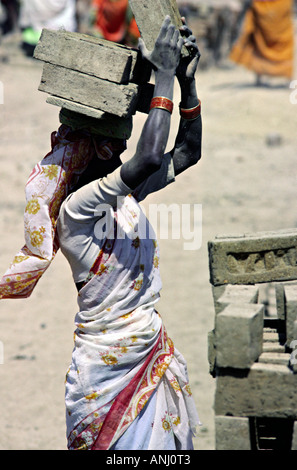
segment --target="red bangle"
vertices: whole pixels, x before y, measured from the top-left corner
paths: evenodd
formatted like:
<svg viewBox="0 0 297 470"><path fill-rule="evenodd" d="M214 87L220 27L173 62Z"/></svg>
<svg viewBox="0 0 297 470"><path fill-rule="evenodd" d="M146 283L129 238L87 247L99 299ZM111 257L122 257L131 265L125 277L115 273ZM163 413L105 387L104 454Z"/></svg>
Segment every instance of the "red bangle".
<svg viewBox="0 0 297 470"><path fill-rule="evenodd" d="M150 110L154 108L164 109L165 110L172 114L173 110L173 104L172 100L169 99L164 97L155 97L151 99Z"/></svg>
<svg viewBox="0 0 297 470"><path fill-rule="evenodd" d="M198 105L192 108L188 109L182 108L180 106L180 115L183 119L188 120L194 120L198 118L201 114L201 102L202 101L198 100L199 101Z"/></svg>

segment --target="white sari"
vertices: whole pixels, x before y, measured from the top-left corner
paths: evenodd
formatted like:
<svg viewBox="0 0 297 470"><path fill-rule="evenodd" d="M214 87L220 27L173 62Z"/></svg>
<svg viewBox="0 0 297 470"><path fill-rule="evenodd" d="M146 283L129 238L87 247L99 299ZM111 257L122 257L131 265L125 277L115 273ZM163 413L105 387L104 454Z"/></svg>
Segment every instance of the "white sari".
<svg viewBox="0 0 297 470"><path fill-rule="evenodd" d="M156 308L161 286L158 245L155 239L146 235L154 233L136 200L131 194L123 197L121 205L111 210L114 223L101 244L100 250L87 279L78 296L79 311L76 316L75 345L66 381L66 400L68 443L69 449L154 449L191 449L194 430L199 422L188 381L186 363L167 336L162 320Z"/></svg>

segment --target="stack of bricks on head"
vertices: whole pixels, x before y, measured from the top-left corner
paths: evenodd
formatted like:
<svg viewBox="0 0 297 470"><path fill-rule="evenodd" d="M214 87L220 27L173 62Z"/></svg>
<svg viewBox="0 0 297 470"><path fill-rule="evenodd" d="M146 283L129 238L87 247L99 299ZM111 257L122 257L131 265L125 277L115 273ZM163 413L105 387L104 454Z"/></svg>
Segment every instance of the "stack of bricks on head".
<svg viewBox="0 0 297 470"><path fill-rule="evenodd" d="M285 445L286 449L297 450L297 229L290 229L281 231L247 234L236 236L219 236L208 242L210 278L212 286L215 314L214 328L209 334L209 355L210 373L215 377L216 383L215 401L214 405L216 426L216 450L252 450L251 420L262 423L256 434L265 429L266 437L262 439L264 448L278 448L277 445ZM288 432L286 444L275 429L284 430L284 422Z"/></svg>
<svg viewBox="0 0 297 470"><path fill-rule="evenodd" d="M44 62L39 90L48 94L47 102L54 105L98 119L111 115L121 118L128 118L137 112L148 113L151 99L153 95L154 85L150 83L151 71L149 64L142 60L140 53L137 49L115 43L89 35L60 30L56 31L44 29L34 52L34 57ZM170 16L172 23L179 27L182 23L178 8L175 0L155 0L151 3L144 0L130 0L130 5L136 20L141 35L148 49L152 50L166 14ZM184 47L181 54L186 55L187 51Z"/></svg>

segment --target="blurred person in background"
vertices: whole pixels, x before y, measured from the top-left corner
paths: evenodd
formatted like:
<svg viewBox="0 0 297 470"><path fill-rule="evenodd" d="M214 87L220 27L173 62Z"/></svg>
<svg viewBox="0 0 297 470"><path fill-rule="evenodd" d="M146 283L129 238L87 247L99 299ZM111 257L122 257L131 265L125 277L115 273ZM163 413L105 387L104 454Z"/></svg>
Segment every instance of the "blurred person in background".
<svg viewBox="0 0 297 470"><path fill-rule="evenodd" d="M128 0L93 0L92 6L93 8L93 23L94 33L107 40L114 42L131 46L136 46L138 43L138 39L140 35L135 19L129 5Z"/></svg>
<svg viewBox="0 0 297 470"><path fill-rule="evenodd" d="M285 77L292 80L294 65L294 31L293 18L294 0L246 0L244 7L243 25L241 33L238 39L235 43L231 51L230 58L233 62L244 66L250 70L254 71L256 75L256 84L261 85L263 75L279 77Z"/></svg>
<svg viewBox="0 0 297 470"><path fill-rule="evenodd" d="M19 0L1 0L0 3L0 9L3 8L5 17L4 21L1 22L0 27L0 33L5 34L16 31L18 28Z"/></svg>
<svg viewBox="0 0 297 470"><path fill-rule="evenodd" d="M64 29L68 31L76 31L77 27L76 14L76 0L22 0L20 7L20 12L19 25L22 31L22 35L23 49L28 55L32 55L35 47L40 37L43 28L56 29Z"/></svg>

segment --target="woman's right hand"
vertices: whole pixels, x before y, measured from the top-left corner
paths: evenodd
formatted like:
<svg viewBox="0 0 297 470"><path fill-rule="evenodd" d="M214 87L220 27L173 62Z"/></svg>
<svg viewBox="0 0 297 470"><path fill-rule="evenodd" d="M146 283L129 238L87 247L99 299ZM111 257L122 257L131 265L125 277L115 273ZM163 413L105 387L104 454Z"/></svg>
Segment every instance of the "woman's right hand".
<svg viewBox="0 0 297 470"><path fill-rule="evenodd" d="M163 23L158 37L155 43L153 51L148 51L142 38L139 38L139 48L143 57L151 63L155 71L166 72L174 75L180 60L181 51L184 41L180 34L179 30L172 24L169 16L166 16Z"/></svg>

